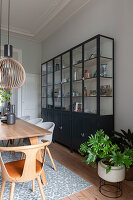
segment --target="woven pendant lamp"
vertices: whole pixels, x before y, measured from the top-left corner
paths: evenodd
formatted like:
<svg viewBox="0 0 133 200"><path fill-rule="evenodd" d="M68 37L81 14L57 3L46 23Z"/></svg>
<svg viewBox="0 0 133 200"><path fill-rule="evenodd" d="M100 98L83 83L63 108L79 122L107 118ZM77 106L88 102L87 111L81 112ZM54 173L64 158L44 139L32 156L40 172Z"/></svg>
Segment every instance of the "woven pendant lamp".
<svg viewBox="0 0 133 200"><path fill-rule="evenodd" d="M20 88L24 83L26 76L25 71L22 65L17 61L12 58L13 49L12 45L9 44L9 30L10 12L10 0L8 0L8 44L4 45L4 58L0 59L0 88L4 88L8 90L11 90L13 88ZM2 0L0 1L2 2ZM2 5L2 3L0 4Z"/></svg>

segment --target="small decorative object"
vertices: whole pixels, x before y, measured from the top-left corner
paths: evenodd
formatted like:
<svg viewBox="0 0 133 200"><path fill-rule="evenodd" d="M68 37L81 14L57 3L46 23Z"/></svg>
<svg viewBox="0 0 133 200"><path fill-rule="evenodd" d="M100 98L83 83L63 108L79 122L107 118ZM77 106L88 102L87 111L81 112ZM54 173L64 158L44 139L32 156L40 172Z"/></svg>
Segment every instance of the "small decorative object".
<svg viewBox="0 0 133 200"><path fill-rule="evenodd" d="M88 78L87 75L87 70L84 70L85 79Z"/></svg>
<svg viewBox="0 0 133 200"><path fill-rule="evenodd" d="M96 54L91 54L89 58L89 60L92 59L96 58Z"/></svg>
<svg viewBox="0 0 133 200"><path fill-rule="evenodd" d="M87 73L87 78L92 78L92 73Z"/></svg>
<svg viewBox="0 0 133 200"><path fill-rule="evenodd" d="M82 155L85 155L84 161L89 165L90 164L95 167L98 162L98 174L100 178L100 184L99 189L100 193L107 197L113 198L117 198L121 196L122 194L121 182L125 179L125 166L128 168L133 165L133 156L132 158L133 153L133 149L126 149L122 152L117 144L113 144L108 135L105 134L103 130L100 130L90 136L88 141L82 144L81 143L80 150L79 150ZM108 189L108 197L106 192L107 190L106 186L110 186L109 185L117 189L115 191L111 190L109 191ZM106 185L106 181L111 182L111 183L110 185L108 182ZM116 186L111 184L116 183Z"/></svg>
<svg viewBox="0 0 133 200"><path fill-rule="evenodd" d="M75 111L78 112L82 112L82 103L80 103L76 102L76 104Z"/></svg>
<svg viewBox="0 0 133 200"><path fill-rule="evenodd" d="M75 68L74 73L74 75L73 80L77 80L77 72Z"/></svg>
<svg viewBox="0 0 133 200"><path fill-rule="evenodd" d="M79 60L78 59L77 64L79 64L83 61L81 60Z"/></svg>
<svg viewBox="0 0 133 200"><path fill-rule="evenodd" d="M112 88L111 90L110 85L102 85L104 86L100 86L100 95L105 96L110 96L112 92Z"/></svg>
<svg viewBox="0 0 133 200"><path fill-rule="evenodd" d="M93 77L97 77L97 72L98 71L94 72Z"/></svg>
<svg viewBox="0 0 133 200"><path fill-rule="evenodd" d="M102 74L101 72L100 76L105 77L107 77L107 64L103 64L101 65L102 67Z"/></svg>
<svg viewBox="0 0 133 200"><path fill-rule="evenodd" d="M89 95L92 96L96 96L97 95L97 91L95 90L90 90L90 91Z"/></svg>
<svg viewBox="0 0 133 200"><path fill-rule="evenodd" d="M15 118L15 114L13 113L9 113L7 116L7 124L11 125L14 124L15 124L16 119Z"/></svg>
<svg viewBox="0 0 133 200"><path fill-rule="evenodd" d="M81 95L80 94L78 91L76 92L75 93L77 97Z"/></svg>
<svg viewBox="0 0 133 200"><path fill-rule="evenodd" d="M84 87L84 96L87 96L87 87Z"/></svg>

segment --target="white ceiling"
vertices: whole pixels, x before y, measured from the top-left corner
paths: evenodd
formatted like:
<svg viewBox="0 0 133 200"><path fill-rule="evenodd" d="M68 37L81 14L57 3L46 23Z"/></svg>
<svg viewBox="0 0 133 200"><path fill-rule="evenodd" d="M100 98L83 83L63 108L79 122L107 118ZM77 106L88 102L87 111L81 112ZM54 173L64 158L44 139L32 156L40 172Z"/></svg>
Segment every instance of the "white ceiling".
<svg viewBox="0 0 133 200"><path fill-rule="evenodd" d="M14 35L18 35L35 40L42 41L49 37L52 34L62 25L73 15L87 3L91 0L10 0L11 4L10 15L10 33ZM8 4L8 0L3 0L2 3L2 32L7 32L7 24Z"/></svg>

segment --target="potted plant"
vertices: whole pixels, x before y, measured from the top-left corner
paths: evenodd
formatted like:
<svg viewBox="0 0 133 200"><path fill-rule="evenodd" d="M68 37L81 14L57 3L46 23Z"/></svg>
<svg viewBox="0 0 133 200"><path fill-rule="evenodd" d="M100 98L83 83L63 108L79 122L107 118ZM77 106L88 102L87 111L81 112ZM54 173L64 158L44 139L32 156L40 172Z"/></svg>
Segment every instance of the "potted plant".
<svg viewBox="0 0 133 200"><path fill-rule="evenodd" d="M7 101L9 102L10 100L10 96L11 98L12 93L7 92L5 89L1 88L0 89L0 103L5 103L3 102Z"/></svg>
<svg viewBox="0 0 133 200"><path fill-rule="evenodd" d="M127 132L123 130L121 130L121 132L114 131L113 134L114 134L112 138L111 137L112 142L116 143L119 147L121 149L121 153L122 152L126 151L124 150L128 148L128 149L132 150L132 151L128 152L130 153L130 157L132 157L133 159L133 153L132 153L133 151L133 132L129 129L128 128ZM133 164L129 167L131 168L126 168L126 180L133 181Z"/></svg>
<svg viewBox="0 0 133 200"><path fill-rule="evenodd" d="M7 102L5 101L10 102L10 98L12 94L12 93L9 92L2 88L0 88L0 103L4 103ZM1 125L1 121L0 119L0 123Z"/></svg>
<svg viewBox="0 0 133 200"><path fill-rule="evenodd" d="M98 163L98 175L103 179L110 182L120 182L124 180L125 176L125 165L128 169L133 163L133 159L131 156L131 155L133 152L131 149L127 149L123 152L120 151L120 149L117 144L113 144L110 139L108 135L105 134L103 130L100 130L95 133L96 134L90 136L87 142L81 144L80 149L80 153L85 156L84 159L84 160L88 165L91 164L95 167L97 163L98 160L100 160Z"/></svg>

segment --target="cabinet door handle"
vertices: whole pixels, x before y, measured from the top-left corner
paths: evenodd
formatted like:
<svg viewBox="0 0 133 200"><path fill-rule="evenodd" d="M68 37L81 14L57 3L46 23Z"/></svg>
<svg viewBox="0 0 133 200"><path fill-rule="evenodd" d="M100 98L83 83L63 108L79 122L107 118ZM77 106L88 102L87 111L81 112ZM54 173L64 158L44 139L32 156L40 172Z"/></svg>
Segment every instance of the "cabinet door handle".
<svg viewBox="0 0 133 200"><path fill-rule="evenodd" d="M83 133L81 133L81 136L84 137L86 135Z"/></svg>

